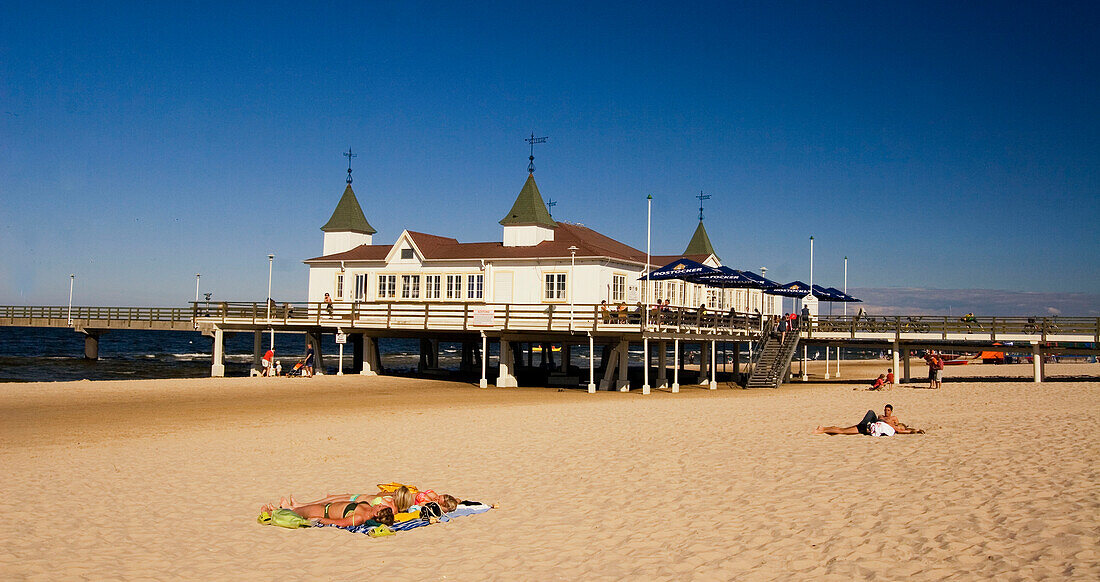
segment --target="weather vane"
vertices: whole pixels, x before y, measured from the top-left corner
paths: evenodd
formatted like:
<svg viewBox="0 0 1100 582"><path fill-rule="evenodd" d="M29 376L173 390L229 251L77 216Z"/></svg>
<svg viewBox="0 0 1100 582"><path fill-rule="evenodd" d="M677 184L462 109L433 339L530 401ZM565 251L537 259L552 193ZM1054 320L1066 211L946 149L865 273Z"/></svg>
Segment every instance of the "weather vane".
<svg viewBox="0 0 1100 582"><path fill-rule="evenodd" d="M704 195L702 191L700 191L700 195L694 196L700 200L699 215L699 219L701 223L703 220L703 201L711 198L711 195Z"/></svg>
<svg viewBox="0 0 1100 582"><path fill-rule="evenodd" d="M546 143L548 137L535 137L532 132L530 138L525 138L524 141L530 144L530 151L528 171L533 174L535 168L533 162L534 158L533 153L533 146L536 144Z"/></svg>
<svg viewBox="0 0 1100 582"><path fill-rule="evenodd" d="M552 217L552 208L557 205L557 202L550 198L546 204L547 206L548 212Z"/></svg>
<svg viewBox="0 0 1100 582"><path fill-rule="evenodd" d="M352 153L352 149L349 147L349 151L342 154L349 159L349 163L347 173L347 177L346 181L349 186L352 182L352 158L357 157L357 154Z"/></svg>

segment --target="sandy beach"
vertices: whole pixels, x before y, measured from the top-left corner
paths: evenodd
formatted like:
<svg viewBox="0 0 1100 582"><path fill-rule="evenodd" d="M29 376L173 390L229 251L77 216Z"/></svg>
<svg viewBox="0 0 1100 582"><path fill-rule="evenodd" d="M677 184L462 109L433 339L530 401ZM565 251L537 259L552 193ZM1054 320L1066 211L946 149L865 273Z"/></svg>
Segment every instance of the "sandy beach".
<svg viewBox="0 0 1100 582"><path fill-rule="evenodd" d="M883 393L852 390L888 362L844 363L842 380L788 384L777 390L704 389L686 385L680 394L598 393L548 388L482 389L465 383L389 377L257 378L0 384L0 510L11 522L0 533L0 577L31 580L300 579L486 580L602 580L1099 579L1100 575L1100 384L1099 364L1054 364L1046 370L1052 381L1038 384L1001 375L1029 376L1030 366L964 366L951 370L941 391L900 386ZM377 539L328 527L295 531L256 524L259 505L292 493L299 498L373 490L375 483L406 482L502 506L491 512ZM817 424L855 424L867 409L879 411L889 401L902 421L928 430L928 434L885 438L811 435Z"/></svg>

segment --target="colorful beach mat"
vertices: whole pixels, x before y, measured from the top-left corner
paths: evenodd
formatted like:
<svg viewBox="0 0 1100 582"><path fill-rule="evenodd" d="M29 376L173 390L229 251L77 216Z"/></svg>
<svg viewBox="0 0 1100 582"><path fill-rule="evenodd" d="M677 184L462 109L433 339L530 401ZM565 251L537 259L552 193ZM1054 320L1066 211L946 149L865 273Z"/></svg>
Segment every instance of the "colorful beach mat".
<svg viewBox="0 0 1100 582"><path fill-rule="evenodd" d="M479 504L475 505L461 505L454 511L444 514L438 521L447 522L455 518L487 512L492 508L488 505ZM430 525L429 519L414 519L402 522L398 522L387 528L392 532L406 531ZM365 524L349 527L343 527L331 525L325 527L337 527L351 532L365 534L375 537L386 535L380 532L379 528L388 526L373 526Z"/></svg>

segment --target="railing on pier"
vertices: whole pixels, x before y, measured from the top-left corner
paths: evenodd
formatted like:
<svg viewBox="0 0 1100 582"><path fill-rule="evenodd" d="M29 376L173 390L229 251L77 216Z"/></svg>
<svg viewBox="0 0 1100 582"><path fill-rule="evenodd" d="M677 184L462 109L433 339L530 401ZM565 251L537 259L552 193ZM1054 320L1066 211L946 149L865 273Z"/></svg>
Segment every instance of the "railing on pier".
<svg viewBox="0 0 1100 582"><path fill-rule="evenodd" d="M513 304L430 302L413 303L391 302L342 302L329 304L321 302L194 302L192 309L196 321L224 326L245 325L313 326L436 331L470 331L487 330L511 332L530 331L564 332L575 331L692 333L697 334L732 333L758 333L762 322L757 315L703 312L690 308L653 309L648 312L640 305L621 310L590 304Z"/></svg>
<svg viewBox="0 0 1100 582"><path fill-rule="evenodd" d="M82 325L110 328L150 328L173 329L182 328L192 323L193 309L184 308L132 307L57 306L0 306L0 321L12 325L22 325L56 327Z"/></svg>
<svg viewBox="0 0 1100 582"><path fill-rule="evenodd" d="M962 318L951 316L822 316L814 320L807 333L809 337L820 336L875 337L937 340L964 339L970 335L981 334L994 341L1005 340L1017 341L1022 340L1045 341L1052 337L1064 338L1073 337L1085 341L1100 342L1100 318L1082 317L984 317Z"/></svg>

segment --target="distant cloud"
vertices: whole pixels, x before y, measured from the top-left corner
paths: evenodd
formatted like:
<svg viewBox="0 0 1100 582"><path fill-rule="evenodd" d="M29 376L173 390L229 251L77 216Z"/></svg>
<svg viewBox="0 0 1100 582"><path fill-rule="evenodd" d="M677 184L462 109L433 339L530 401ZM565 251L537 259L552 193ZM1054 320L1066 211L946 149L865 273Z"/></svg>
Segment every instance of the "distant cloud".
<svg viewBox="0 0 1100 582"><path fill-rule="evenodd" d="M862 306L871 315L953 315L971 312L985 316L1005 316L1052 315L1100 317L1100 294L1072 293L1047 293L976 289L875 288L849 289L849 293L863 300ZM836 314L838 306L832 309Z"/></svg>

